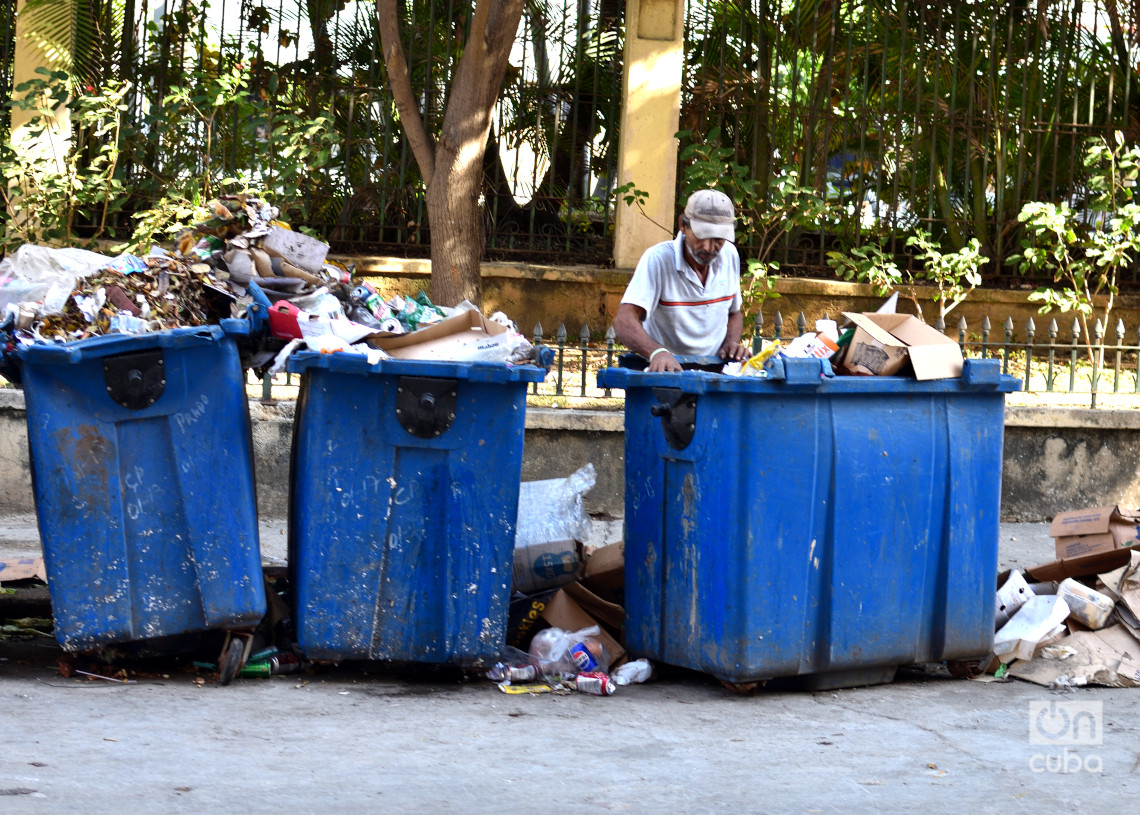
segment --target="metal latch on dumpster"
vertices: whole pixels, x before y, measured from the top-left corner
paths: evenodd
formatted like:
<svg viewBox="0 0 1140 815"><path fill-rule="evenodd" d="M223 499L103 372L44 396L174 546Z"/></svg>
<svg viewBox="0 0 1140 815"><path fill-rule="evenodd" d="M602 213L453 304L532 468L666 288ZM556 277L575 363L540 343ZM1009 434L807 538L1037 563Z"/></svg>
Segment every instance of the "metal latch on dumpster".
<svg viewBox="0 0 1140 815"><path fill-rule="evenodd" d="M163 353L161 348L106 357L103 361L104 378L107 392L116 403L130 410L140 410L154 404L163 394L166 382Z"/></svg>
<svg viewBox="0 0 1140 815"><path fill-rule="evenodd" d="M438 437L450 428L455 418L457 405L457 380L416 377L400 377L398 381L395 412L402 427L416 438L429 439Z"/></svg>
<svg viewBox="0 0 1140 815"><path fill-rule="evenodd" d="M673 449L682 450L689 446L695 432L696 422L697 396L691 393L685 393L677 388L653 388L652 392L658 403L649 408L652 415L660 418L666 441Z"/></svg>

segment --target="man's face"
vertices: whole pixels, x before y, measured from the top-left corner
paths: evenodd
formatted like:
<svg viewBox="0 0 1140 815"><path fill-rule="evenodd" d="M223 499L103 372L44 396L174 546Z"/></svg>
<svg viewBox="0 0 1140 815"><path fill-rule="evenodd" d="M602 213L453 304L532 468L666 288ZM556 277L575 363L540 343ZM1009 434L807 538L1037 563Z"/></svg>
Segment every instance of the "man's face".
<svg viewBox="0 0 1140 815"><path fill-rule="evenodd" d="M692 258L698 265L707 266L712 262L719 253L725 243L725 239L709 238L703 240L696 237L691 227L682 222L682 229L685 245Z"/></svg>

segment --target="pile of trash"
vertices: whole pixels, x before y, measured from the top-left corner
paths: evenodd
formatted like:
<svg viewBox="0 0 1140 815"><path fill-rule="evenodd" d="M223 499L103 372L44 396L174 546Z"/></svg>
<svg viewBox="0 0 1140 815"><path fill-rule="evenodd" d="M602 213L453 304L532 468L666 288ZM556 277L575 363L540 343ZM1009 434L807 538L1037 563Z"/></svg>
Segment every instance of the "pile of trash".
<svg viewBox="0 0 1140 815"><path fill-rule="evenodd" d="M578 692L601 696L612 695L619 686L642 683L651 678L654 669L647 660L629 661L624 646L624 542L594 539L592 520L584 509L584 497L596 483L596 470L590 462L567 477L521 483L512 568L512 593L509 609L505 650L486 676L505 693L522 694Z"/></svg>
<svg viewBox="0 0 1140 815"><path fill-rule="evenodd" d="M1024 571L1014 570L1000 576L995 602L995 633L994 654L982 669L984 677L1013 677L1061 690L1090 684L1114 687L1140 687L1140 569L1139 512L1109 506L1061 513L1054 518L1049 532L1055 539L1057 560Z"/></svg>
<svg viewBox="0 0 1140 815"><path fill-rule="evenodd" d="M0 330L4 331L5 354L25 344L68 342L105 334L132 334L213 324L228 318L250 319L255 347L242 358L245 365L259 371L284 369L286 356L299 348L366 354L371 361L386 358L385 341L460 318L437 333L436 337L470 330L485 336L506 334L476 358L464 347L436 348L429 357L523 363L534 360L534 349L501 312L486 321L472 303L446 308L432 304L426 294L384 299L366 280L354 278L354 267L328 259L328 244L292 229L278 218L278 209L259 199L241 194L214 201L211 217L182 234L171 252L156 246L144 257L127 254L112 257L88 250L24 244L0 263ZM415 342L402 341L402 358L416 358Z"/></svg>
<svg viewBox="0 0 1140 815"><path fill-rule="evenodd" d="M958 343L916 317L896 312L898 294L894 293L873 313L843 312L843 323L828 319L817 319L814 330L787 341L775 340L765 343L758 353L743 363L736 362L725 364L722 373L738 376L768 378L774 361L784 358L807 358L827 361L830 366L826 375L857 376L910 376L919 380L958 378L962 375L964 360ZM921 348L921 353L910 353L913 348Z"/></svg>

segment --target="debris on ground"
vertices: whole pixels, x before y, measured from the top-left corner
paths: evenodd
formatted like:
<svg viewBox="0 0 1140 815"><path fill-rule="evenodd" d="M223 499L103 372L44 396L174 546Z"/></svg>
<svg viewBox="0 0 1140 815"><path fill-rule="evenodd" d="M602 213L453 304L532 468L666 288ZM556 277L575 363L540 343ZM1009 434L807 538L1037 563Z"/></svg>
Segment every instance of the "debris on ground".
<svg viewBox="0 0 1140 815"><path fill-rule="evenodd" d="M1049 528L1055 542L1056 560L1028 569L1024 575L1015 570L1000 576L996 600L994 653L979 679L1009 676L1056 689L1069 689L1089 685L1140 688L1140 547L1137 524L1140 513L1113 506L1059 513Z"/></svg>

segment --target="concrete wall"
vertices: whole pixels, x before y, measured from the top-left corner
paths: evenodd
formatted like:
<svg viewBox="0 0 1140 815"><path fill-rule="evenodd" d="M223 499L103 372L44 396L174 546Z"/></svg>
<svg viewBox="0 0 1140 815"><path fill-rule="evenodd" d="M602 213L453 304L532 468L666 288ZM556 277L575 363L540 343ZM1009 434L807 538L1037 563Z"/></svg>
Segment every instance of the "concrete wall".
<svg viewBox="0 0 1140 815"><path fill-rule="evenodd" d="M1029 408L1007 408L1002 489L1002 516L1005 521L1038 522L1067 509L1114 503L1140 507L1140 412ZM540 409L527 411L522 480L564 477L590 461L597 470L597 484L587 497L587 507L592 513L622 517L624 484L623 414L619 412ZM266 405L250 402L260 516L279 519L287 516L289 455L292 429L293 403ZM0 514L35 512L27 453L26 417L21 390L4 389L0 391Z"/></svg>

